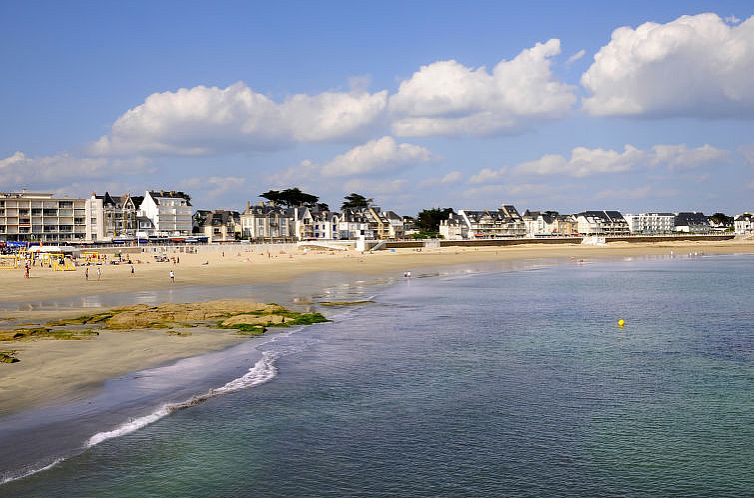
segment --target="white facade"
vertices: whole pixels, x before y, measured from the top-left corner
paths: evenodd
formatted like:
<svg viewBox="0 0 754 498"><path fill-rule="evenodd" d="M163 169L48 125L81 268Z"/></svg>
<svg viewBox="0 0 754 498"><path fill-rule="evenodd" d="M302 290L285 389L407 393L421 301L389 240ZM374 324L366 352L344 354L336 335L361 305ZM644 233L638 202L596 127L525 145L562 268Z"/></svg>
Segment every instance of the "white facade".
<svg viewBox="0 0 754 498"><path fill-rule="evenodd" d="M140 233L139 236L186 236L192 233L192 208L188 199L178 192L154 191L147 191L139 209L140 215L150 219L153 225L152 233Z"/></svg>
<svg viewBox="0 0 754 498"><path fill-rule="evenodd" d="M639 214L628 214L622 215L628 224L629 232L637 234L655 234L670 233L675 231L675 215L672 213L641 213Z"/></svg>
<svg viewBox="0 0 754 498"><path fill-rule="evenodd" d="M84 241L87 233L87 224L86 199L54 197L52 193L21 193L0 193L0 240L15 241Z"/></svg>
<svg viewBox="0 0 754 498"><path fill-rule="evenodd" d="M577 229L579 234L586 235L626 235L629 233L628 224L620 213L616 211L585 211L577 215Z"/></svg>
<svg viewBox="0 0 754 498"><path fill-rule="evenodd" d="M749 212L745 212L735 217L734 225L735 229L735 233L739 235L743 235L754 234L754 214Z"/></svg>

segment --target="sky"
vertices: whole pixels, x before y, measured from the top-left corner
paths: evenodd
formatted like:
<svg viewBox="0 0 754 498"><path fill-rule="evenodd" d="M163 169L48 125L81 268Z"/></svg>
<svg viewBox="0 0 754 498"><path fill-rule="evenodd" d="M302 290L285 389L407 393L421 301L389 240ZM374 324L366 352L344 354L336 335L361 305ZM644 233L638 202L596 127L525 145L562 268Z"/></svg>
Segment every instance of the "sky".
<svg viewBox="0 0 754 498"><path fill-rule="evenodd" d="M743 1L632 1L628 2L546 1L215 2L16 1L3 0L0 13L0 193L24 189L83 197L95 192L143 194L146 189L178 189L191 193L196 208L241 210L266 190L298 187L337 209L351 191L373 199L375 204L408 216L427 208L494 209L505 203L524 209L568 212L607 209L630 213L664 211L754 212L754 5Z"/></svg>

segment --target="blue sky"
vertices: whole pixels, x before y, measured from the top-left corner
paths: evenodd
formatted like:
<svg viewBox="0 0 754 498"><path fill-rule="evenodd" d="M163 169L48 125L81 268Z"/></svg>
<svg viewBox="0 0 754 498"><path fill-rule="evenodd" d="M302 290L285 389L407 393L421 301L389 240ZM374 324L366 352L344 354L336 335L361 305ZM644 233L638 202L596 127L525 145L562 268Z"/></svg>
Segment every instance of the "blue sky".
<svg viewBox="0 0 754 498"><path fill-rule="evenodd" d="M626 2L618 6L599 2L216 2L4 2L0 3L2 77L0 83L0 192L28 188L83 196L92 191L139 192L147 188L181 188L193 194L196 207L238 209L267 189L299 186L336 208L350 191L372 197L377 204L407 215L431 206L478 209L512 203L523 209L655 211L701 210L734 213L754 209L754 11L749 2Z"/></svg>

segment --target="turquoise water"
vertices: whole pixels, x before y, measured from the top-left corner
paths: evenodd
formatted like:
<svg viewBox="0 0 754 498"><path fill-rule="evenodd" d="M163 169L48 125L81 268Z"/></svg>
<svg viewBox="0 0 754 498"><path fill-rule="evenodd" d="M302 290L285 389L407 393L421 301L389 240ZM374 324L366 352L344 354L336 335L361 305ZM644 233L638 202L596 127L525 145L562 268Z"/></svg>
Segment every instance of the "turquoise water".
<svg viewBox="0 0 754 498"><path fill-rule="evenodd" d="M215 371L209 380L197 381L197 393L207 392L203 385L222 386L250 368L254 382L210 396L149 423L85 449L45 471L0 486L1 496L181 497L186 496L630 496L745 496L754 491L754 308L752 304L753 256L708 257L567 264L545 268L409 279L380 291L372 305L336 312L334 322L275 337L274 341L254 345L256 356L247 351L227 353L236 367L232 372L221 354L201 366ZM124 427L110 418L98 431L105 432ZM161 404L156 400L138 416L157 412ZM620 317L627 322L622 330L615 325Z"/></svg>

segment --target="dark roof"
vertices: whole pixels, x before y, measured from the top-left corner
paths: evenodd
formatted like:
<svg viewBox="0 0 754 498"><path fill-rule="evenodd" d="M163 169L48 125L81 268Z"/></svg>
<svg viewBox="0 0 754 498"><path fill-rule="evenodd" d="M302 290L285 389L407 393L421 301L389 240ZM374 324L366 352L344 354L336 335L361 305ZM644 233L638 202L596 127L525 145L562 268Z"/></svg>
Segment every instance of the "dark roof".
<svg viewBox="0 0 754 498"><path fill-rule="evenodd" d="M191 198L188 194L181 191L167 191L162 190L158 191L149 191L150 196L152 196L156 203L159 204L159 197L168 198L181 198L186 201L188 206L191 206Z"/></svg>
<svg viewBox="0 0 754 498"><path fill-rule="evenodd" d="M596 218L600 218L603 222L614 223L625 223L625 220L620 212L612 210L610 211L585 211L577 214L580 216Z"/></svg>
<svg viewBox="0 0 754 498"><path fill-rule="evenodd" d="M706 216L701 212L680 212L676 214L675 222L675 226L708 225L708 220Z"/></svg>

